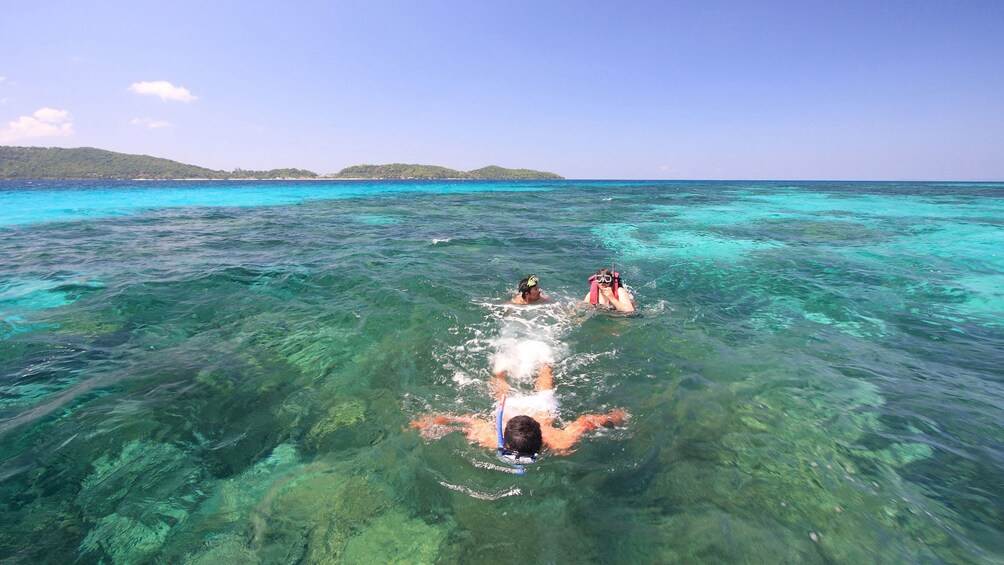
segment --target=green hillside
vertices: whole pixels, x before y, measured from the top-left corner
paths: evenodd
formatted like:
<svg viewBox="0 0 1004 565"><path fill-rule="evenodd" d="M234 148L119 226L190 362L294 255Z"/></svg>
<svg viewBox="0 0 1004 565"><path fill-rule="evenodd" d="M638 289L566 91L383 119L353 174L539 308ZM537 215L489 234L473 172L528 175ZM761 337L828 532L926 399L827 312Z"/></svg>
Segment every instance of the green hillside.
<svg viewBox="0 0 1004 565"><path fill-rule="evenodd" d="M72 179L268 179L295 178L320 178L316 173L304 169L287 168L264 171L237 169L231 172L209 169L151 156L119 153L95 148L54 148L0 146L0 180L33 179L67 180ZM439 166L395 163L379 165L359 165L346 168L327 178L378 179L462 179L485 180L559 180L564 178L553 173L524 169L509 169L493 165L466 172Z"/></svg>
<svg viewBox="0 0 1004 565"><path fill-rule="evenodd" d="M554 173L525 169L509 169L493 165L467 172L467 178L482 180L560 180L564 178Z"/></svg>
<svg viewBox="0 0 1004 565"><path fill-rule="evenodd" d="M372 165L360 165L344 168L333 177L338 178L363 178L386 179L454 179L463 178L464 173L456 170L439 166L395 163L396 164Z"/></svg>
<svg viewBox="0 0 1004 565"><path fill-rule="evenodd" d="M526 169L509 169L497 166L488 166L473 171L465 172L439 166L395 163L380 165L360 165L344 168L332 178L398 179L464 179L487 180L559 180L564 178L553 173Z"/></svg>
<svg viewBox="0 0 1004 565"><path fill-rule="evenodd" d="M298 169L277 169L269 171L254 171L237 169L231 173L189 165L166 159L142 155L133 155L92 148L51 148L0 146L0 179L222 179L316 178L318 174Z"/></svg>

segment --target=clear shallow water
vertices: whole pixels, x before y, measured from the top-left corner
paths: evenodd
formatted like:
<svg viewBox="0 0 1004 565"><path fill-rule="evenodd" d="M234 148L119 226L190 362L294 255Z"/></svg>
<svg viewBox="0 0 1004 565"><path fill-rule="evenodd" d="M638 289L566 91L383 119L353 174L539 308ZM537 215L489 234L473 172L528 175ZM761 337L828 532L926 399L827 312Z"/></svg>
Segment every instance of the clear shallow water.
<svg viewBox="0 0 1004 565"><path fill-rule="evenodd" d="M0 559L15 562L295 563L312 562L856 562L996 563L1004 557L1004 212L1004 184L589 182L542 183L0 183ZM486 377L494 364L508 364L525 377L543 359L553 359L563 419L620 406L632 415L626 427L589 437L568 457L548 457L523 477L504 472L492 456L455 434L428 442L406 426L427 410L490 414ZM625 275L641 305L641 318L606 317L568 306L586 292L585 276L611 261ZM529 271L539 274L552 306L514 309L500 305Z"/></svg>

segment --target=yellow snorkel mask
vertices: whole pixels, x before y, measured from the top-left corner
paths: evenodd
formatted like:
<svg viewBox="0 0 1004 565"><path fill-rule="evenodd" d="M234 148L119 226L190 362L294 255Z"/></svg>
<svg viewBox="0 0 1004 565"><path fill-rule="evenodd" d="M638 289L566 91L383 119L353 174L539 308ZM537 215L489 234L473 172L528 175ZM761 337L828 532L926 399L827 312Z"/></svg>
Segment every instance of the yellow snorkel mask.
<svg viewBox="0 0 1004 565"><path fill-rule="evenodd" d="M530 275L527 280L526 285L527 289L535 286L539 283L539 278L535 275Z"/></svg>

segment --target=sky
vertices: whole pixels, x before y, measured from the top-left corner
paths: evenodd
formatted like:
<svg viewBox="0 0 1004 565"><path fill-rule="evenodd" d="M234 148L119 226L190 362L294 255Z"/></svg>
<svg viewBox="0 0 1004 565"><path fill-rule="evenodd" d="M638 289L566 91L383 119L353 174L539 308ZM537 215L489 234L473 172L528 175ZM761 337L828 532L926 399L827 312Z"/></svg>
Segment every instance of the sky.
<svg viewBox="0 0 1004 565"><path fill-rule="evenodd" d="M156 156L215 169L305 168L324 175L357 164L418 163L470 170L489 165L544 170L579 179L1004 180L1004 0L822 2L612 1L314 1L4 0L0 30L0 145L85 147Z"/></svg>

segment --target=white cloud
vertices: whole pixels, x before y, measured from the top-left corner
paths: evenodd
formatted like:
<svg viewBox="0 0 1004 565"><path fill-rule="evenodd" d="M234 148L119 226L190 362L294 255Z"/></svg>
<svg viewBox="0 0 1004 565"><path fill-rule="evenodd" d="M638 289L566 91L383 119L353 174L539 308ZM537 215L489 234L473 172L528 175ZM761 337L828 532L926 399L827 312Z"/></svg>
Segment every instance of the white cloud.
<svg viewBox="0 0 1004 565"><path fill-rule="evenodd" d="M151 82L141 82L133 83L129 88L130 91L140 94L145 94L158 96L163 100L169 100L185 102L193 101L197 99L187 88L176 86L167 81L153 81Z"/></svg>
<svg viewBox="0 0 1004 565"><path fill-rule="evenodd" d="M150 118L133 118L130 122L134 125L144 125L150 129L158 129L167 127L171 126L169 122L165 120L158 120Z"/></svg>
<svg viewBox="0 0 1004 565"><path fill-rule="evenodd" d="M0 82L3 82L6 78L5 76L0 75Z"/></svg>
<svg viewBox="0 0 1004 565"><path fill-rule="evenodd" d="M68 111L49 108L38 109L32 116L23 116L14 121L8 123L6 127L0 128L0 143L8 143L20 140L39 137L68 136L73 134L73 124Z"/></svg>
<svg viewBox="0 0 1004 565"><path fill-rule="evenodd" d="M43 108L36 111L33 116L39 121L50 124L57 124L67 119L69 115L69 112L65 110L58 110L50 108Z"/></svg>

